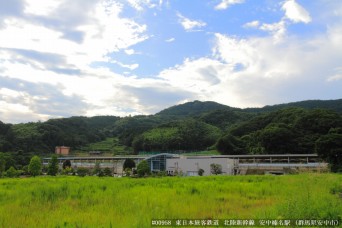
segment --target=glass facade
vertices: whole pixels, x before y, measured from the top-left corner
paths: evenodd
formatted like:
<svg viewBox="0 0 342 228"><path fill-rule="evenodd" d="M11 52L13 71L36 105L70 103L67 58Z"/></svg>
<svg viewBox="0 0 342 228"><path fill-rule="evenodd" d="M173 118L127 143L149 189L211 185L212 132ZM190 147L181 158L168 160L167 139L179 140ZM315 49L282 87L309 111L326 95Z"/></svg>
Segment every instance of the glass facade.
<svg viewBox="0 0 342 228"><path fill-rule="evenodd" d="M174 154L162 153L164 154L160 154L152 156L146 159L145 159L148 163L151 171L154 172L165 171L166 169L166 159L169 158L177 157L179 156Z"/></svg>

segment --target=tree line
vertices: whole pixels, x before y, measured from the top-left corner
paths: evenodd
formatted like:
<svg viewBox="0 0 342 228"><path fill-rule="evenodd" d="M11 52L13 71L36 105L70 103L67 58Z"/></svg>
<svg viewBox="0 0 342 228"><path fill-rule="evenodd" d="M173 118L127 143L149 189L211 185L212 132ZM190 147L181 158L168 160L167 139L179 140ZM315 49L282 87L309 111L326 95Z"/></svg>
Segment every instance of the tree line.
<svg viewBox="0 0 342 228"><path fill-rule="evenodd" d="M305 107L288 107L287 105L269 106L259 109L243 109L233 108L213 102L202 102L196 101L168 108L154 115L126 117L105 116L91 117L77 117L54 119L43 122L20 124L7 124L0 122L0 160L5 166L5 171L12 166L17 169L21 169L29 164L30 157L34 155L45 155L53 153L55 146L62 145L70 146L74 151L90 143L102 141L107 137L118 137L120 144L133 148L135 153L142 151L156 151L160 152L167 151L216 149L223 154L254 154L317 153L332 164L333 170L337 171L341 165L341 131L342 127L341 114L342 100L335 101L311 101L294 103L294 106L301 106ZM333 109L314 109L320 106Z"/></svg>

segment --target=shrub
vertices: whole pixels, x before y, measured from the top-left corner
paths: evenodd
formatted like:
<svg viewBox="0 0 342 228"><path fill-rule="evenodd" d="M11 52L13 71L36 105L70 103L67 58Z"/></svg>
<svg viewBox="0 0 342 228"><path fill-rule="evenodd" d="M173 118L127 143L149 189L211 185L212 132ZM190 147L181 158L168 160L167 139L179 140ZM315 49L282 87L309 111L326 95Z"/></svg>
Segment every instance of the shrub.
<svg viewBox="0 0 342 228"><path fill-rule="evenodd" d="M89 171L88 169L83 167L79 167L77 170L78 177L79 176L83 177L87 175L88 175Z"/></svg>
<svg viewBox="0 0 342 228"><path fill-rule="evenodd" d="M6 176L11 178L18 177L20 173L12 166L6 171Z"/></svg>
<svg viewBox="0 0 342 228"><path fill-rule="evenodd" d="M56 155L53 155L50 161L49 160L48 171L48 175L55 176L57 175L59 167L58 164L58 160Z"/></svg>
<svg viewBox="0 0 342 228"><path fill-rule="evenodd" d="M31 158L30 163L28 168L29 172L32 176L36 176L41 174L42 166L41 159L37 156L35 156Z"/></svg>
<svg viewBox="0 0 342 228"><path fill-rule="evenodd" d="M140 162L137 167L137 173L139 177L143 177L143 176L151 174L150 173L150 168L146 160L144 160Z"/></svg>
<svg viewBox="0 0 342 228"><path fill-rule="evenodd" d="M104 175L107 176L112 176L112 172L110 168L106 167L104 170Z"/></svg>
<svg viewBox="0 0 342 228"><path fill-rule="evenodd" d="M222 172L222 166L219 164L212 164L210 165L211 171L211 173L215 175L221 174Z"/></svg>
<svg viewBox="0 0 342 228"><path fill-rule="evenodd" d="M198 171L198 175L201 176L203 176L204 172L204 170L200 168Z"/></svg>

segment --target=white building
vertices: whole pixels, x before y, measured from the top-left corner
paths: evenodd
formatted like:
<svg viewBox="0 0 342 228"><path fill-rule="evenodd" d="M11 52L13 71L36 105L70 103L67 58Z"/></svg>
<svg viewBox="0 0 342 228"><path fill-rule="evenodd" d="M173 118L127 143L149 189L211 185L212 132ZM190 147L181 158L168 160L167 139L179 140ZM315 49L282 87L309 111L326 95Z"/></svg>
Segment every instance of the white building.
<svg viewBox="0 0 342 228"><path fill-rule="evenodd" d="M175 157L166 159L166 170L169 175L177 175L182 174L188 176L199 176L199 170L201 169L204 171L203 176L213 175L211 168L211 164L216 164L220 166L222 171L222 175L233 175L234 171L234 160L226 158L218 158L198 157L179 157Z"/></svg>

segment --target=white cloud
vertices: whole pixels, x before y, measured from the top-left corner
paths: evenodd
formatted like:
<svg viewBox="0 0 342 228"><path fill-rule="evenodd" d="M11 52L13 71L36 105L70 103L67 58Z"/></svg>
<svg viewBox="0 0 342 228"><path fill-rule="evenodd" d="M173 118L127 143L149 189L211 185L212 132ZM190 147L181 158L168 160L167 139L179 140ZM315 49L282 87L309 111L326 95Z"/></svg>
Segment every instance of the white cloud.
<svg viewBox="0 0 342 228"><path fill-rule="evenodd" d="M122 67L125 68L132 70L134 70L138 68L139 66L139 64L124 64L118 61L114 60L113 60L110 62L117 64Z"/></svg>
<svg viewBox="0 0 342 228"><path fill-rule="evenodd" d="M224 10L231 6L231 5L244 3L245 0L221 0L221 2L217 5L215 7L216 10Z"/></svg>
<svg viewBox="0 0 342 228"><path fill-rule="evenodd" d="M300 5L294 0L288 0L283 4L282 8L285 12L286 17L290 20L296 23L300 22L307 23L311 22L311 18L310 15L307 10Z"/></svg>
<svg viewBox="0 0 342 228"><path fill-rule="evenodd" d="M284 37L286 34L286 23L284 20L280 20L282 21L276 23L270 24L264 23L259 27L261 30L270 32L273 36L274 40L277 42L282 41Z"/></svg>
<svg viewBox="0 0 342 228"><path fill-rule="evenodd" d="M177 13L177 15L179 19L179 21L183 27L186 31L193 31L193 29L197 28L201 28L206 26L206 23L201 21L192 20L188 18L185 17L179 13Z"/></svg>
<svg viewBox="0 0 342 228"><path fill-rule="evenodd" d="M106 5L101 2L87 13L87 16L92 19L87 20L77 26L77 30L83 33L83 42L74 42L63 38L63 31L61 31L29 21L17 18L9 19L4 20L7 25L5 29L0 30L0 35L2 39L0 47L7 48L13 48L30 50L34 50L39 52L59 54L66 57L68 63L78 66L81 68L95 61L106 61L106 54L121 50L143 41L148 38L144 33L146 30L146 25L140 25L129 19L119 17L121 10L121 6L117 4Z"/></svg>
<svg viewBox="0 0 342 228"><path fill-rule="evenodd" d="M39 114L29 109L29 107L19 104L8 103L3 101L0 101L0 113L1 121L7 123L20 123L30 121L46 121L51 116Z"/></svg>
<svg viewBox="0 0 342 228"><path fill-rule="evenodd" d="M20 117L24 122L63 116L71 115L75 112L79 115L85 115L98 112L98 110L112 110L112 115L125 115L133 112L118 109L117 107L130 107L134 110L138 105L127 98L135 95L123 93L121 86L143 83L131 77L116 74L105 68L92 68L91 64L95 62L114 62L107 54L122 50L129 54L135 54L131 46L148 39L145 33L147 25L141 25L130 19L121 17L122 5L111 1L100 0L86 2L82 0L82 4L66 1L60 1L48 0L40 5L38 0L28 2L24 12L25 16L18 15L14 17L5 18L3 22L4 26L0 28L0 77L5 77L9 82L0 84L1 108L0 117L1 121L18 122ZM15 92L11 87L16 83L23 86L29 82L31 86L37 86L36 91L29 90L24 94ZM72 36L76 31L82 35L78 41L70 40L65 34L71 31ZM124 64L117 61L120 66L133 70L140 66L137 64ZM63 107L63 99L73 107L72 111L69 107ZM47 94L46 90L51 91L51 87L57 93ZM67 23L64 18L76 17ZM72 104L77 97L79 106ZM76 12L73 7L82 7ZM50 106L46 106L47 100L51 101ZM56 107L64 108L63 113Z"/></svg>
<svg viewBox="0 0 342 228"><path fill-rule="evenodd" d="M51 14L57 8L62 4L62 1L58 0L43 0L45 1L39 0L25 0L25 8L24 13L29 14L31 14L43 16L47 16Z"/></svg>
<svg viewBox="0 0 342 228"><path fill-rule="evenodd" d="M250 22L249 22L243 25L243 27L248 28L258 28L260 24L261 23L257 20L255 20Z"/></svg>
<svg viewBox="0 0 342 228"><path fill-rule="evenodd" d="M171 37L173 38L166 39L165 42L174 42L175 40L175 38Z"/></svg>
<svg viewBox="0 0 342 228"><path fill-rule="evenodd" d="M123 51L128 55L131 55L135 54L135 50L133 49L127 49Z"/></svg>
<svg viewBox="0 0 342 228"><path fill-rule="evenodd" d="M330 82L341 80L342 80L342 74L338 74L334 75L328 78L327 81Z"/></svg>
<svg viewBox="0 0 342 228"><path fill-rule="evenodd" d="M148 27L129 18L122 18L123 5L113 1L96 0L88 1L81 0L65 1L60 1L48 0L38 7L39 0L32 0L25 9L24 16L3 17L0 29L0 120L7 122L22 122L42 120L53 117L77 115L108 115L149 114L179 102L197 99L202 100L211 100L238 107L256 106L315 98L324 99L325 94L336 93L332 97L341 96L341 87L342 31L339 21L328 22L327 31L305 38L294 36L286 36L286 27L292 23L308 21L296 2L286 1L283 5L285 16L279 22L268 24L257 20L244 24L245 28L256 28L268 32L261 37L241 37L216 33L213 40L212 55L195 58L187 58L183 63L162 71L154 77L146 78L131 76L132 72L121 75L114 72L109 66L114 63L132 71L140 66L130 61L110 58L116 53L131 55L136 55L135 45L149 38L146 34ZM206 26L205 22L191 20L178 13L179 20L188 32ZM134 1L141 7L149 7L144 4L164 4L163 1ZM226 7L239 1L221 1L226 3ZM75 12L76 6L82 6L82 10ZM172 37L164 42L172 42L176 39ZM84 7L79 1L87 2ZM65 7L70 3L71 9Z"/></svg>
<svg viewBox="0 0 342 228"><path fill-rule="evenodd" d="M339 81L337 80L342 80L342 67L338 67L334 69L334 74L332 76L328 77L327 81L330 82Z"/></svg>
<svg viewBox="0 0 342 228"><path fill-rule="evenodd" d="M212 100L235 107L252 107L310 99L324 99L324 95L336 90L342 84L335 84L342 82L338 60L342 59L342 47L340 38L342 34L342 30L337 27L329 29L328 33L303 40L292 37L284 37L281 43L274 42L274 36L244 38L244 39L215 33L215 42L212 58L187 59L182 64L161 72L158 77L170 83L173 88L185 89L192 93L194 98L201 100ZM331 78L326 74L334 69Z"/></svg>
<svg viewBox="0 0 342 228"><path fill-rule="evenodd" d="M128 2L131 6L132 7L138 11L140 11L144 10L144 7L150 8L161 7L163 3L163 1L161 0L157 1L159 0L127 0Z"/></svg>

